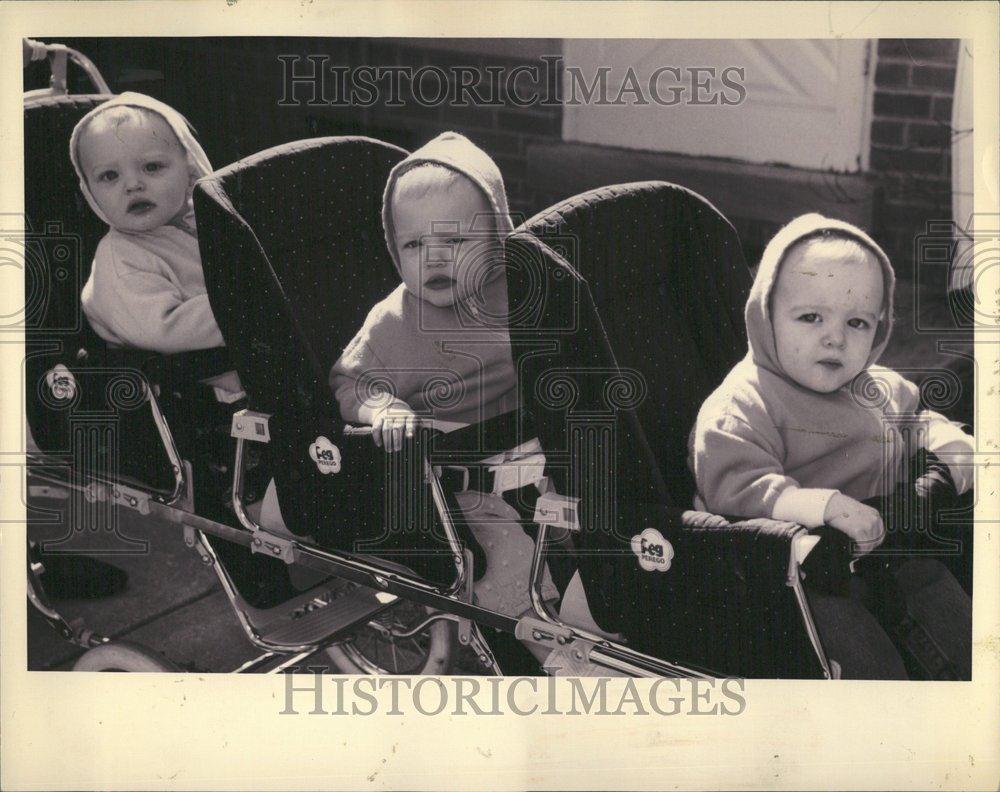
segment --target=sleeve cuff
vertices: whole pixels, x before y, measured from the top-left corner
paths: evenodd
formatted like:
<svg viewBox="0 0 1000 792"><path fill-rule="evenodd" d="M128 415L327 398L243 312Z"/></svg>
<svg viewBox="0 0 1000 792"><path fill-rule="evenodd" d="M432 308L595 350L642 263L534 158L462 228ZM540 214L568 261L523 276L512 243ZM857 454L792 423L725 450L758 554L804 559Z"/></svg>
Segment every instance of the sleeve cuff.
<svg viewBox="0 0 1000 792"><path fill-rule="evenodd" d="M826 507L831 497L838 492L834 489L806 488L791 487L782 492L775 503L772 512L773 519L798 523L808 528L814 528L823 525Z"/></svg>
<svg viewBox="0 0 1000 792"><path fill-rule="evenodd" d="M949 421L935 421L928 426L927 443L927 449L933 452L941 450L957 451L966 451L970 453L974 452L974 437L961 430L959 426Z"/></svg>
<svg viewBox="0 0 1000 792"><path fill-rule="evenodd" d="M974 437L962 431L957 424L946 420L932 422L928 428L927 449L941 456L942 461L947 464L955 485L957 494L962 495L973 487L974 480L974 454L975 450Z"/></svg>
<svg viewBox="0 0 1000 792"><path fill-rule="evenodd" d="M971 444L966 441L960 441L937 447L935 451L940 454L942 462L946 464L952 477L958 495L962 495L973 487L974 481L974 454L971 448Z"/></svg>

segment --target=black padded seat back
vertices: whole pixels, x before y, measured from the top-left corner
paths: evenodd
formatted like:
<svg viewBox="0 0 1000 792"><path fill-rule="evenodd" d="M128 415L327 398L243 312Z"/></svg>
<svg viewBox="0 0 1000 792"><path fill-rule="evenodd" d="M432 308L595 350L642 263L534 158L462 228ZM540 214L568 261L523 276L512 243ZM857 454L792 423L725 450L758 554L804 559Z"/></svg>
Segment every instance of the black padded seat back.
<svg viewBox="0 0 1000 792"><path fill-rule="evenodd" d="M548 472L560 494L583 499L582 526L595 550L612 547L625 536L620 507L624 501L669 504L669 498L634 408L645 400L645 384L639 372L621 367L608 337L606 320L596 308L591 284L558 251L552 240L517 231L505 243L511 352L519 382L521 412L536 431L545 453Z"/></svg>
<svg viewBox="0 0 1000 792"><path fill-rule="evenodd" d="M386 455L367 438L345 438L339 412L328 383L329 370L363 322L370 308L398 285L399 279L386 249L381 219L382 194L391 168L407 154L402 149L360 136L296 141L255 154L203 178L194 189L200 248L210 302L247 394L249 409L271 415L268 451L284 520L295 533L314 536L323 545L347 551L374 550L399 540L398 531L382 539L389 522L412 527L424 520L431 501L418 498L421 516L392 514L384 491ZM334 444L342 462L338 472L316 462L317 440L322 436ZM418 489L423 481L420 466L408 466L399 485ZM424 573L421 562L396 558Z"/></svg>
<svg viewBox="0 0 1000 792"><path fill-rule="evenodd" d="M103 346L89 328L81 310L80 293L89 275L96 247L108 229L89 207L78 187L78 179L68 154L68 144L73 129L82 117L111 97L106 95L32 97L24 102L25 243L25 326L29 357L28 374L33 375L68 359L82 346ZM46 440L46 428L37 399L31 399L29 387L29 416L39 444ZM33 351L46 349L45 355L32 356Z"/></svg>
<svg viewBox="0 0 1000 792"><path fill-rule="evenodd" d="M707 541L729 529L681 515L692 504L693 484L687 465L687 440L701 403L746 351L742 311L751 281L734 229L708 202L691 192L667 183L649 182L601 188L572 198L532 218L520 228L553 252L542 258L561 258L563 275L517 290L521 267L509 266L508 282L516 303L523 291L540 292L537 329L522 341L511 331L526 406L536 416L543 445L561 493L581 498L582 533L575 535L575 557L595 619L606 631L619 632L638 650L731 673L750 667L763 675L784 676L816 673L808 661L809 653L792 592L784 583L788 559L780 528L762 524L746 552L747 543ZM665 570L641 566L635 548L649 529L659 531L674 553ZM768 616L762 620L750 605L767 602ZM655 473L661 474L662 492L656 492ZM569 470L561 477L558 469L564 459ZM549 352L529 349L549 342Z"/></svg>
<svg viewBox="0 0 1000 792"><path fill-rule="evenodd" d="M752 281L734 228L707 200L689 190L663 182L642 182L600 188L575 196L536 215L521 226L558 250L587 281L620 367L641 374L647 395L635 409L675 504L690 505L695 486L686 465L687 439L701 403L747 351L742 310Z"/></svg>
<svg viewBox="0 0 1000 792"><path fill-rule="evenodd" d="M360 326L370 308L400 283L384 243L381 216L382 193L390 168L406 155L402 149L369 139L354 137L296 141L255 154L203 178L196 187L195 202L200 244L210 302L255 410L279 413L295 388L326 390L329 369Z"/></svg>
<svg viewBox="0 0 1000 792"><path fill-rule="evenodd" d="M154 490L170 491L175 479L143 395L142 375L135 367L110 364L105 358L106 344L91 330L81 309L80 292L89 276L96 247L109 228L93 213L80 191L68 149L71 132L83 116L112 97L108 95L33 96L24 102L25 232L25 389L26 411L34 442L43 451L71 463L86 459L86 473L105 475ZM60 399L46 381L46 374L60 364L72 371L78 386L74 398Z"/></svg>
<svg viewBox="0 0 1000 792"><path fill-rule="evenodd" d="M26 231L31 239L45 240L47 254L45 270L26 272L27 321L29 329L54 334L82 333L84 324L80 312L80 292L89 275L94 253L99 242L108 230L107 225L94 214L78 188L78 178L69 157L68 145L72 131L83 116L109 99L109 94L30 97L24 104L24 146ZM68 250L63 249L62 244L70 245ZM29 258L29 269L35 263Z"/></svg>

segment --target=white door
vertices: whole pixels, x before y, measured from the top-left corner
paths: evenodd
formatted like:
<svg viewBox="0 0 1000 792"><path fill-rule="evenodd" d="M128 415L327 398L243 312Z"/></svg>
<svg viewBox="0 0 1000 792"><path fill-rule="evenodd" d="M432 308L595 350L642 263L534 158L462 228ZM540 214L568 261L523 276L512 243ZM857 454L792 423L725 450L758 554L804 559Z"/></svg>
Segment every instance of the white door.
<svg viewBox="0 0 1000 792"><path fill-rule="evenodd" d="M866 40L593 40L565 39L564 96L570 96L575 79L579 102L564 106L564 140L700 156L725 157L755 163L779 163L806 168L852 172L867 168L871 91L868 65L872 42ZM629 82L648 95L650 79L654 77L660 99L667 104L679 95L681 102L667 107L646 95L648 105L635 101L635 91L622 93L623 106L601 106L593 96L587 102L580 82L590 87L605 66L610 100ZM741 83L746 94L724 84L724 70L730 83ZM693 104L711 100L714 94L718 104Z"/></svg>

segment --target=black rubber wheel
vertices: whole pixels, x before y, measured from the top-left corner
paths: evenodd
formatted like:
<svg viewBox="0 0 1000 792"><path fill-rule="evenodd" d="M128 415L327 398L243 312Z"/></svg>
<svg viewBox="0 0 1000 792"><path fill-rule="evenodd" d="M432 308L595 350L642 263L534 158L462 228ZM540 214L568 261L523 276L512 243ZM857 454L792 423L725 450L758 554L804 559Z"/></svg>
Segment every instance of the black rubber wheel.
<svg viewBox="0 0 1000 792"><path fill-rule="evenodd" d="M103 672L109 671L143 673L160 672L180 672L178 667L161 655L141 645L128 642L109 642L91 649L79 658L73 667L73 671Z"/></svg>
<svg viewBox="0 0 1000 792"><path fill-rule="evenodd" d="M400 675L444 675L450 672L457 636L454 622L450 620L436 620L412 638L396 639L385 636L382 631L370 625L359 627L345 642L329 647L326 652L332 664L339 672L347 674ZM379 625L401 631L414 628L434 611L411 602L404 601L382 614L376 620Z"/></svg>

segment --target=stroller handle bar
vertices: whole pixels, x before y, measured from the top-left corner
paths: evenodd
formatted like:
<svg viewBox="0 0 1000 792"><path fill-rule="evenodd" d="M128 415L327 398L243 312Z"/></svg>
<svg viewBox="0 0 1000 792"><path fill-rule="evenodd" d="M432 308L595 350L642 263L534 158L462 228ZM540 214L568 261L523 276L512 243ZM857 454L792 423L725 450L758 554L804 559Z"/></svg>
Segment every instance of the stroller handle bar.
<svg viewBox="0 0 1000 792"><path fill-rule="evenodd" d="M49 44L26 37L23 41L23 68L27 68L30 63L46 59L49 60L51 75L49 88L27 92L25 96L64 95L68 93L66 77L67 71L67 60L70 60L85 72L98 93L103 94L112 93L96 66L88 57L76 50L60 44Z"/></svg>

